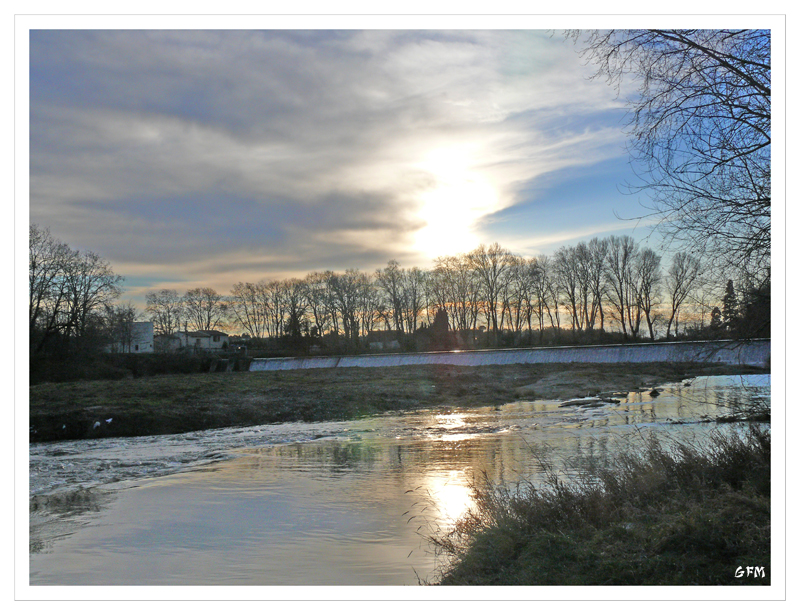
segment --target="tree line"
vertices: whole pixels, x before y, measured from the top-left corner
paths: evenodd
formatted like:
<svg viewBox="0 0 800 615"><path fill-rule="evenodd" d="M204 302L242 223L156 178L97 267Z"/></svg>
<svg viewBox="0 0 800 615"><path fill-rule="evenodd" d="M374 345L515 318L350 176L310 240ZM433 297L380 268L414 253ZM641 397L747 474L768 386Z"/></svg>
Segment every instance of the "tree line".
<svg viewBox="0 0 800 615"><path fill-rule="evenodd" d="M461 346L474 346L479 332L485 345L500 345L503 335L520 345L560 341L598 341L615 334L623 340L670 339L689 333L695 336L769 336L769 282L744 276L726 282L724 291L701 257L678 251L662 266L662 255L647 247L641 247L629 236L610 236L559 248L551 255L521 257L496 243L456 255L437 258L430 269L404 268L395 260L371 273L357 270L312 272L302 278L235 283L226 296L211 288L195 288L182 293L170 288L148 291L144 313L131 303L119 304L123 279L95 252L74 250L37 225L30 225L29 318L31 355L60 354L100 349L112 341L124 348L134 322L149 317L157 335L171 335L178 331L221 329L259 339L282 339L297 347L300 341L331 339L335 349L357 349L372 332L387 331L398 341L431 330L437 314Z"/></svg>
<svg viewBox="0 0 800 615"><path fill-rule="evenodd" d="M198 329L226 328L256 338L321 338L328 335L353 346L374 331L392 331L398 339L431 327L437 313L446 313L447 327L468 345L476 331L484 331L491 336L488 343L498 343L499 336L511 334L530 343L542 343L547 330L577 340L591 339L591 334L617 333L624 340L677 338L681 327L708 328L707 334L733 334L739 325L732 308L718 326L712 315L714 304L720 299L702 259L686 252L675 252L667 266L662 266L662 255L647 247L641 247L629 236L613 236L562 247L549 256L521 257L496 243L464 253L436 258L432 269L404 268L395 260L371 273L356 270L312 272L303 278L235 283L227 296L208 288L192 289L182 295L175 290L156 290L147 293L147 309L157 334L168 335L185 328ZM747 306L759 289L740 281L741 306Z"/></svg>

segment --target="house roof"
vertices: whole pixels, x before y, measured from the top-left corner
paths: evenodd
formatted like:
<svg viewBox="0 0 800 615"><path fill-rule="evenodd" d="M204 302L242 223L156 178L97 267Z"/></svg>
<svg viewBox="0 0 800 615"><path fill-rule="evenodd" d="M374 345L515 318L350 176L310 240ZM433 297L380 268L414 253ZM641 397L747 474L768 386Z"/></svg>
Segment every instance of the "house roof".
<svg viewBox="0 0 800 615"><path fill-rule="evenodd" d="M202 330L198 331L177 331L170 335L159 334L154 337L164 337L174 339L178 339L182 336L185 335L189 337L200 338L210 337L215 335L228 337L228 334L215 330Z"/></svg>

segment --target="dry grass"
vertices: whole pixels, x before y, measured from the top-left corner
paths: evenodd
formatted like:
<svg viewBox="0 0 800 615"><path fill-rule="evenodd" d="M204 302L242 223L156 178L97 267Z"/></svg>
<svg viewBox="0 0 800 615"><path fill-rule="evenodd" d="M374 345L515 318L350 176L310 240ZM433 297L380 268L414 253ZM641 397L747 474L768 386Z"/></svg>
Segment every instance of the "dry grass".
<svg viewBox="0 0 800 615"><path fill-rule="evenodd" d="M446 562L435 580L439 584L612 585L710 585L769 584L770 540L770 437L768 428L752 425L745 430L716 431L702 446L673 442L668 446L655 439L646 440L638 453L620 455L604 468L583 467L581 480L566 483L551 466L543 485L526 483L510 488L485 482L474 487L476 507L461 519L449 534L430 538ZM735 578L737 566L765 566L766 578Z"/></svg>
<svg viewBox="0 0 800 615"><path fill-rule="evenodd" d="M161 375L133 379L40 384L30 387L30 432L32 441L178 433L204 429L295 421L344 420L388 412L433 407L470 407L501 404L518 400L559 399L605 392L637 390L692 376L723 372L732 368L672 364L616 365L513 365L474 367L440 366L414 366L379 369L321 369L262 372L205 373Z"/></svg>

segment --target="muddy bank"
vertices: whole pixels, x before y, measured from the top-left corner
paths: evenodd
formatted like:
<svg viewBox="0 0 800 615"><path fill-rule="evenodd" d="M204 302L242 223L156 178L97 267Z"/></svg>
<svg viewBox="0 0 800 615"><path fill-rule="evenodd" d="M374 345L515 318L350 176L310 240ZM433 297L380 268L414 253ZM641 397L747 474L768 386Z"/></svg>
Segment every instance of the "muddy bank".
<svg viewBox="0 0 800 615"><path fill-rule="evenodd" d="M179 433L207 429L295 421L345 420L368 415L430 407L463 407L497 405L519 400L566 399L583 396L601 396L652 388L659 385L701 375L766 373L756 368L655 363L651 364L581 365L513 365L470 367L436 365L369 369L321 369L272 372L216 373L156 376L131 380L40 384L30 387L30 441L41 441Z"/></svg>

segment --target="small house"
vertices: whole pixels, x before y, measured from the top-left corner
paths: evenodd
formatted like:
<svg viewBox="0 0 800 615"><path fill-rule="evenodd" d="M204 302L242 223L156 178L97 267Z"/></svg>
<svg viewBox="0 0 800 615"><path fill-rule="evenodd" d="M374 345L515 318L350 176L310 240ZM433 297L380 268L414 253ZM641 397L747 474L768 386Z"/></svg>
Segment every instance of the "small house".
<svg viewBox="0 0 800 615"><path fill-rule="evenodd" d="M201 331L178 331L171 335L167 336L163 335L158 337L156 344L160 351L169 352L219 352L227 350L229 345L229 337L226 333L215 330L203 330Z"/></svg>

